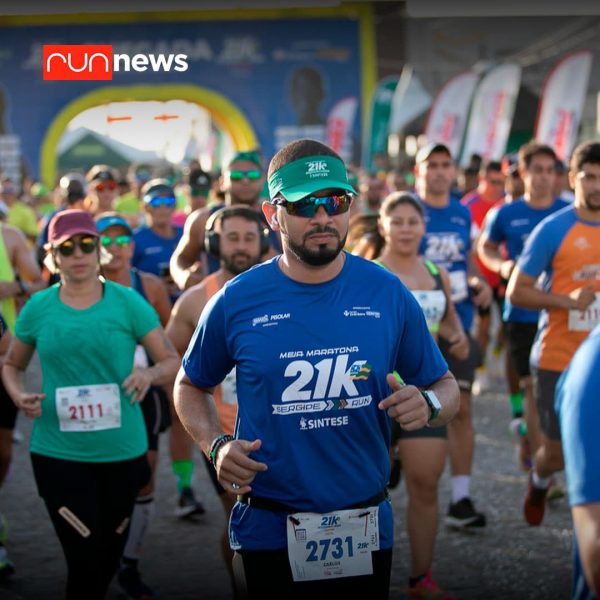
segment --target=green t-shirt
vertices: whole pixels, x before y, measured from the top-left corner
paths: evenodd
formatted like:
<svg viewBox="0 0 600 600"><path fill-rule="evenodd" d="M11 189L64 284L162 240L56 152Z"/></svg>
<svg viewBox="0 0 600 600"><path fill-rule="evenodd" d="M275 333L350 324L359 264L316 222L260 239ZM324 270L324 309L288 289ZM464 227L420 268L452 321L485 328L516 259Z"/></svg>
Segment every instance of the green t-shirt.
<svg viewBox="0 0 600 600"><path fill-rule="evenodd" d="M47 396L42 402L42 415L34 419L30 448L32 452L60 459L88 462L108 462L126 460L140 456L147 451L147 437L140 403L130 404L130 396L125 396L121 385L133 369L136 343L159 325L158 315L148 302L135 290L107 281L104 285L104 295L100 301L82 311L65 305L59 298L60 283L34 294L24 307L17 320L15 336L24 343L36 347L42 367L43 391ZM111 415L120 410L120 426L111 421L110 428L82 431L71 429L85 426L85 417ZM93 396L90 406L76 398L86 396L91 390L103 397ZM94 387L100 384L112 384L112 394ZM70 388L70 399L64 399L64 388ZM57 398L63 416L61 421L57 407Z"/></svg>
<svg viewBox="0 0 600 600"><path fill-rule="evenodd" d="M7 223L21 230L26 236L35 237L38 235L38 231L37 218L34 210L22 202L16 201L9 209L7 220Z"/></svg>
<svg viewBox="0 0 600 600"><path fill-rule="evenodd" d="M142 203L133 192L129 192L121 196L117 197L114 203L114 211L127 215L136 215L142 212Z"/></svg>

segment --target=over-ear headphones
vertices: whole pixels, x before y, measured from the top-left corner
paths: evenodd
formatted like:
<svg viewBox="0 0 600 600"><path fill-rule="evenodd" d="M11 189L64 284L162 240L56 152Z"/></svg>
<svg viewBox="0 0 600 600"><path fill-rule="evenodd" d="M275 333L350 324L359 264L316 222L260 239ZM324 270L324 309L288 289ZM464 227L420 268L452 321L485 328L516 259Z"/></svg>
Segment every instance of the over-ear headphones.
<svg viewBox="0 0 600 600"><path fill-rule="evenodd" d="M220 235L216 230L223 220L227 218L238 216L257 223L259 229L260 243L260 254L261 256L267 252L270 246L269 230L261 214L249 208L242 206L223 207L215 212L208 218L205 227L204 245L206 253L216 258L220 258Z"/></svg>

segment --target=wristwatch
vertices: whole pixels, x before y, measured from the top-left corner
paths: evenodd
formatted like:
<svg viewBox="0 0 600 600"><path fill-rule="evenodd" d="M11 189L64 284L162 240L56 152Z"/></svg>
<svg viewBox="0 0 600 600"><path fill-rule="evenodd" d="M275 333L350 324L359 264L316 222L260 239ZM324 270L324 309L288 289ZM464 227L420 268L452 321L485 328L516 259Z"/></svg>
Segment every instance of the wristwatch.
<svg viewBox="0 0 600 600"><path fill-rule="evenodd" d="M442 406L439 400L434 392L430 390L422 390L421 393L430 409L431 410L431 414L428 420L428 422L435 420L438 416L442 408Z"/></svg>

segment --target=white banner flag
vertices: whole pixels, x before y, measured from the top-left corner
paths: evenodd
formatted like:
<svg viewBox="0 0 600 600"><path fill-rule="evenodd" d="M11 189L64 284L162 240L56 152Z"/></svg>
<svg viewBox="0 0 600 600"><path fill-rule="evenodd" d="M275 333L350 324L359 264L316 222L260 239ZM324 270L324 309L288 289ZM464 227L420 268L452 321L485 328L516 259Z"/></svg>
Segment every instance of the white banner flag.
<svg viewBox="0 0 600 600"><path fill-rule="evenodd" d="M592 61L592 53L586 50L572 53L557 63L552 69L545 82L539 104L535 135L537 141L550 145L561 160L568 160L574 147L588 87Z"/></svg>
<svg viewBox="0 0 600 600"><path fill-rule="evenodd" d="M348 97L341 100L335 104L328 115L326 127L326 143L334 150L346 161L351 161L353 148L352 141L352 133L353 125L358 105L358 100L354 97Z"/></svg>
<svg viewBox="0 0 600 600"><path fill-rule="evenodd" d="M424 133L428 142L437 142L445 144L456 159L459 151L466 125L469 107L478 77L476 73L470 71L466 71L455 76L446 83L437 94L429 114Z"/></svg>
<svg viewBox="0 0 600 600"><path fill-rule="evenodd" d="M390 125L389 126L390 133L396 133L403 129L406 125L425 112L431 105L432 99L430 94L424 88L422 83L419 78L415 73L413 67L409 65L404 65L402 72L392 98L391 105Z"/></svg>
<svg viewBox="0 0 600 600"><path fill-rule="evenodd" d="M500 160L505 152L513 118L516 101L520 85L521 73L521 66L514 64L503 64L493 68L484 75L476 89L473 99L461 161L461 166L467 166L473 153L481 155L484 160Z"/></svg>

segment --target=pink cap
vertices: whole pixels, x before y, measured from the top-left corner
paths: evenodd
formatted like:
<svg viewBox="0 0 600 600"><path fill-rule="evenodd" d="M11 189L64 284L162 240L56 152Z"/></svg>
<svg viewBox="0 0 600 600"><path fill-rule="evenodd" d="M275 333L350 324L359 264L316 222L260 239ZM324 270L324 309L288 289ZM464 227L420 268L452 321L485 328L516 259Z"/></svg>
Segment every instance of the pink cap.
<svg viewBox="0 0 600 600"><path fill-rule="evenodd" d="M73 209L67 209L59 212L53 216L49 224L48 233L48 240L51 245L56 246L61 244L68 239L77 235L89 235L95 237L99 236L94 220L91 214L85 210Z"/></svg>

